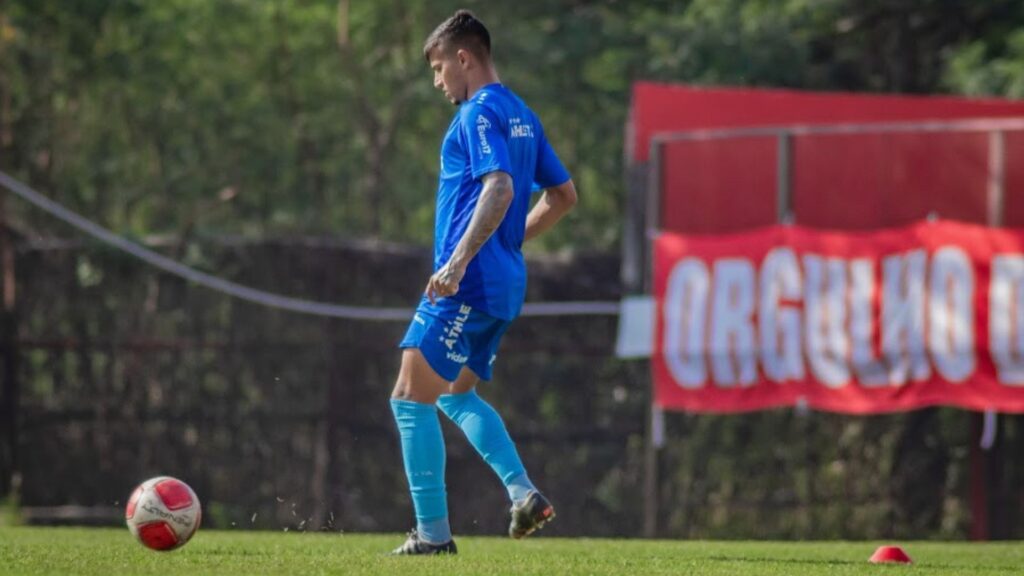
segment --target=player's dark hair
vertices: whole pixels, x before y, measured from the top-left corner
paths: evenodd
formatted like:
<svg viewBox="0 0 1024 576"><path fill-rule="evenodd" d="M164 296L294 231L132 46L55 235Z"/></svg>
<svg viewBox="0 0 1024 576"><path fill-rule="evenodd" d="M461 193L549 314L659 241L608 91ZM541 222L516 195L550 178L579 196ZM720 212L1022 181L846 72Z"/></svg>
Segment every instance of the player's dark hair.
<svg viewBox="0 0 1024 576"><path fill-rule="evenodd" d="M440 46L447 51L461 49L465 49L484 60L489 58L491 49L490 34L482 22L475 17L473 13L468 10L460 9L438 26L428 37L424 44L423 53L425 59L429 60L429 53L434 49Z"/></svg>

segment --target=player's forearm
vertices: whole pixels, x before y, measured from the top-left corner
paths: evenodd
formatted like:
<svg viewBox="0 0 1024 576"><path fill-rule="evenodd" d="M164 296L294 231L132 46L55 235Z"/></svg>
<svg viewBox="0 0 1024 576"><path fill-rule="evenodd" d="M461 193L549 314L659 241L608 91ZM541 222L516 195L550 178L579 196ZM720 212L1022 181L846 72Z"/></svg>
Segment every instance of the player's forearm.
<svg viewBox="0 0 1024 576"><path fill-rule="evenodd" d="M576 191L571 181L565 184L546 190L539 201L530 212L527 217L525 236L526 241L536 237L553 227L559 220L572 210L577 201Z"/></svg>
<svg viewBox="0 0 1024 576"><path fill-rule="evenodd" d="M472 216L465 232L456 247L448 264L464 268L472 260L501 223L512 201L514 192L510 175L501 172L489 174L484 180L484 184Z"/></svg>

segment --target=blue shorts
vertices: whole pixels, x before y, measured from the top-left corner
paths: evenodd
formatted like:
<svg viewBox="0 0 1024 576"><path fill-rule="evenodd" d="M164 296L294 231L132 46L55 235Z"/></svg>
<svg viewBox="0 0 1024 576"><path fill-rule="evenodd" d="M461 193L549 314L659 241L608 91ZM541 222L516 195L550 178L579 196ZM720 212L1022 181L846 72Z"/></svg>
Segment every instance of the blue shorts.
<svg viewBox="0 0 1024 576"><path fill-rule="evenodd" d="M492 367L500 340L511 323L474 310L468 305L446 298L439 301L428 312L423 302L417 309L405 336L399 345L400 348L418 348L435 372L449 382L455 381L463 366L469 367L481 380L490 380L492 376Z"/></svg>

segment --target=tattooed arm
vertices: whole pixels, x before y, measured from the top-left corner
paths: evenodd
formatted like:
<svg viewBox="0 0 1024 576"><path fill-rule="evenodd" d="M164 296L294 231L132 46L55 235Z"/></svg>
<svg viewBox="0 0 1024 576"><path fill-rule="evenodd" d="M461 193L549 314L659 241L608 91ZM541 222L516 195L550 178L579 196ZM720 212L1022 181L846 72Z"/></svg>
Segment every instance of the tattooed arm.
<svg viewBox="0 0 1024 576"><path fill-rule="evenodd" d="M437 298L455 295L469 263L475 256L501 223L512 201L514 193L512 178L508 173L497 171L486 174L483 178L483 187L468 226L448 262L444 265L431 277L425 290L428 299L433 303Z"/></svg>

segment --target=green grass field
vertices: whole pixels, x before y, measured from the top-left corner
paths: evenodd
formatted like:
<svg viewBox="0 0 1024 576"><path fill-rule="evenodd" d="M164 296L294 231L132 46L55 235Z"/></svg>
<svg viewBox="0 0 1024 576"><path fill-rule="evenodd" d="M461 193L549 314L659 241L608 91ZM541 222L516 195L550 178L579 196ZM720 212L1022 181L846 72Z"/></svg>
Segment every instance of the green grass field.
<svg viewBox="0 0 1024 576"><path fill-rule="evenodd" d="M382 552L400 543L403 536L293 533L202 531L183 549L169 553L150 552L136 543L125 529L0 528L0 574L70 574L112 576L123 574L302 574L488 575L505 574L711 575L926 574L952 574L975 575L1024 573L1024 543L983 544L920 542L901 543L915 561L913 565L878 566L866 562L878 543L851 542L721 542L617 540L539 538L518 542L500 538L459 538L460 554L454 557L388 558Z"/></svg>

